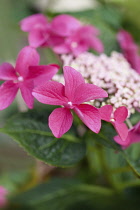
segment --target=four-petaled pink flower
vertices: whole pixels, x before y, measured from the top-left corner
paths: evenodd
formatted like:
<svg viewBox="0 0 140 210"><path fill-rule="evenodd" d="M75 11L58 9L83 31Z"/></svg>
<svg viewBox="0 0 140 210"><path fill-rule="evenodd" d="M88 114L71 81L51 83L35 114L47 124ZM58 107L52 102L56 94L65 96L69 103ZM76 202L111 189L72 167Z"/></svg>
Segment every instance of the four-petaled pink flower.
<svg viewBox="0 0 140 210"><path fill-rule="evenodd" d="M2 110L8 107L13 101L17 93L18 89L20 89L23 98L26 104L29 108L33 108L33 104L34 100L32 93L33 88L40 84L47 81L51 79L58 70L58 66L53 64L51 65L38 65L40 57L36 50L32 47L26 46L20 52L16 61L16 65L15 68L9 63L3 63L0 67L0 80L7 80L0 87L0 110Z"/></svg>
<svg viewBox="0 0 140 210"><path fill-rule="evenodd" d="M25 18L20 22L20 26L22 31L29 32L29 36L28 39L30 46L34 47L38 47L44 45L42 44L46 44L47 38L48 38L49 24L46 17L44 15L40 14L36 14Z"/></svg>
<svg viewBox="0 0 140 210"><path fill-rule="evenodd" d="M91 48L100 53L103 52L104 48L102 43L97 37L98 34L99 36L99 32L97 29L90 25L84 25L86 26L82 26L75 31L72 35L66 38L62 44L56 46L55 45L53 49L56 53L61 54L67 53L71 53L75 56L77 56L82 53L88 50Z"/></svg>
<svg viewBox="0 0 140 210"><path fill-rule="evenodd" d="M7 198L6 197L8 193L8 191L2 186L0 186L0 208L2 208L6 206L7 202Z"/></svg>
<svg viewBox="0 0 140 210"><path fill-rule="evenodd" d="M127 137L128 133L128 129L125 123L124 122L128 116L128 111L126 107L124 106L122 106L118 108L113 112L113 107L110 105L106 105L100 108L99 109L99 110L101 117L102 120L112 123L112 124L116 130L122 140L125 141Z"/></svg>
<svg viewBox="0 0 140 210"><path fill-rule="evenodd" d="M50 81L47 83L41 86L39 86L33 90L33 95L36 99L42 103L46 104L55 105L60 105L63 107L61 108L57 108L53 111L49 117L49 126L53 133L55 137L59 138L60 137L69 130L72 124L73 119L72 114L70 110L72 110L75 112L88 128L92 130L93 132L98 133L100 129L101 125L101 120L100 115L98 109L90 105L81 103L86 102L94 99L106 97L108 96L106 92L102 89L92 84L87 84L80 73L71 67L65 66L64 68L64 72L65 86L62 84L54 81Z"/></svg>
<svg viewBox="0 0 140 210"><path fill-rule="evenodd" d="M140 142L140 120L133 128L129 129L127 138L126 138L124 142L120 137L121 136L115 136L114 139L117 143L121 145L123 149L125 149L131 145L131 144L135 143Z"/></svg>
<svg viewBox="0 0 140 210"><path fill-rule="evenodd" d="M117 39L119 43L125 57L130 64L134 70L136 70L139 74L140 72L140 57L138 53L138 47L135 43L131 35L131 34L124 30L120 30L118 34L117 35Z"/></svg>

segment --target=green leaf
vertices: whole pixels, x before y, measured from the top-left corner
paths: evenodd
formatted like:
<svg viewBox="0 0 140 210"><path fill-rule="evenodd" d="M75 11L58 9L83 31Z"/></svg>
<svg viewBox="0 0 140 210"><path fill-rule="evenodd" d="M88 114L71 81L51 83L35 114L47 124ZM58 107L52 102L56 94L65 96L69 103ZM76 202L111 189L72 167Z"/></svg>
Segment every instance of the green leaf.
<svg viewBox="0 0 140 210"><path fill-rule="evenodd" d="M120 167L130 167L136 176L140 178L140 149L138 144L134 144L129 147L128 149L124 150L121 149L120 145L116 144L114 140L113 141L114 136L116 136L117 135L115 130L111 124L109 123L104 122L103 121L102 126L100 133L98 134L91 132L87 135L85 135L85 138L89 138L93 140L98 144L104 145L104 146L108 148L113 149L116 151L118 151L118 154L113 153L115 154L113 155L116 156L116 164L121 163ZM112 159L112 152L107 152L109 160L110 162L111 160L115 159L115 157ZM115 163L114 160L112 164L115 166ZM116 167L119 167L119 165L116 165ZM111 155L109 158L109 154Z"/></svg>
<svg viewBox="0 0 140 210"><path fill-rule="evenodd" d="M65 134L64 136L59 139L55 138L48 128L47 123L43 123L39 121L33 120L26 118L23 113L15 116L10 119L4 127L5 128L0 128L0 131L6 134L7 134L19 143L28 153L37 158L47 163L55 166L68 167L74 165L84 157L86 150L85 143L81 140L73 135L69 134Z"/></svg>
<svg viewBox="0 0 140 210"><path fill-rule="evenodd" d="M96 186L91 186L72 179L68 179L64 178L65 179L53 179L47 183L44 183L32 189L17 196L12 200L13 204L17 205L20 207L25 206L35 210L46 210L46 206L48 210L60 210L73 209L77 210L86 209L93 209L94 206L96 209L104 205L104 207L108 206L110 201L109 199L114 195L114 191L113 190L102 187Z"/></svg>
<svg viewBox="0 0 140 210"><path fill-rule="evenodd" d="M139 210L140 201L139 200L139 189L135 190L135 194L137 191L137 198L131 196L130 190L125 190L117 192L111 189L103 187L81 183L75 180L63 178L64 179L53 179L47 183L44 183L37 186L30 190L17 195L11 199L11 209L18 209L41 210L86 210L84 209L91 210L102 210L102 209L106 210L110 209L117 210L117 209L122 210Z"/></svg>
<svg viewBox="0 0 140 210"><path fill-rule="evenodd" d="M127 149L122 152L123 157L124 157L128 164L131 168L136 176L139 178L140 178L140 145L138 144L134 144L132 145Z"/></svg>
<svg viewBox="0 0 140 210"><path fill-rule="evenodd" d="M116 141L113 140L114 136L116 136L117 135L115 130L111 124L111 123L102 122L102 127L99 133L98 134L91 132L90 131L89 137L98 143L107 147L117 150L121 150L120 146L114 142ZM87 138L86 136L85 134L85 138Z"/></svg>

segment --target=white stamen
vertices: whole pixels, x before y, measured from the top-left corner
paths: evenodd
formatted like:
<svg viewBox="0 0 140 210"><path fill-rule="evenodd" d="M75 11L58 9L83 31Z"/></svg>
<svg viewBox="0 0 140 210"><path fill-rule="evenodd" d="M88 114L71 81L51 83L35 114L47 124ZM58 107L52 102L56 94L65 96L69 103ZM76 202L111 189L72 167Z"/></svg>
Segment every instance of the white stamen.
<svg viewBox="0 0 140 210"><path fill-rule="evenodd" d="M72 101L68 102L68 105L72 106L72 102L70 102Z"/></svg>
<svg viewBox="0 0 140 210"><path fill-rule="evenodd" d="M19 75L18 80L20 82L24 81L24 79L21 75L20 77Z"/></svg>

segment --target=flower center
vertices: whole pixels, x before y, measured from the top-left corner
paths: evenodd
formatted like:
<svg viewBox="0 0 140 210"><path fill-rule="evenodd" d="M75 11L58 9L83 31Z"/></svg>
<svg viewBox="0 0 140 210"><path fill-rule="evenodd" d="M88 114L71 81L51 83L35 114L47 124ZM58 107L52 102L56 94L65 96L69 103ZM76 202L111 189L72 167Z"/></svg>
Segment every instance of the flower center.
<svg viewBox="0 0 140 210"><path fill-rule="evenodd" d="M24 80L25 79L21 76L19 76L18 79L19 82L23 82Z"/></svg>
<svg viewBox="0 0 140 210"><path fill-rule="evenodd" d="M76 48L78 46L77 42L72 42L71 45L72 48Z"/></svg>
<svg viewBox="0 0 140 210"><path fill-rule="evenodd" d="M74 107L71 101L67 102L64 106L65 107L71 109L75 108Z"/></svg>

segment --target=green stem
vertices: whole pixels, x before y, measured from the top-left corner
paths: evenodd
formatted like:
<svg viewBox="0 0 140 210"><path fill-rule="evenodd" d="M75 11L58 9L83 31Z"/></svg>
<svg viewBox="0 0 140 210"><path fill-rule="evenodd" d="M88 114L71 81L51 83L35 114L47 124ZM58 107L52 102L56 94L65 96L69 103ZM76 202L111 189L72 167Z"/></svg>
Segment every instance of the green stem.
<svg viewBox="0 0 140 210"><path fill-rule="evenodd" d="M88 152L87 153L87 157L89 164L90 169L96 177L102 176L104 178L107 185L116 190L117 188L116 184L114 183L112 175L106 159L106 156L105 151L103 146L98 144L95 144L92 139L89 139L88 141L87 148Z"/></svg>
<svg viewBox="0 0 140 210"><path fill-rule="evenodd" d="M108 185L113 188L116 189L117 187L112 178L111 171L110 173L110 168L108 167L108 163L107 163L105 151L103 146L99 145L97 145L98 149L98 155L102 169L103 174Z"/></svg>

